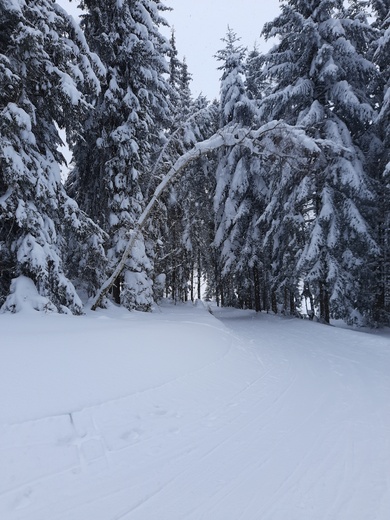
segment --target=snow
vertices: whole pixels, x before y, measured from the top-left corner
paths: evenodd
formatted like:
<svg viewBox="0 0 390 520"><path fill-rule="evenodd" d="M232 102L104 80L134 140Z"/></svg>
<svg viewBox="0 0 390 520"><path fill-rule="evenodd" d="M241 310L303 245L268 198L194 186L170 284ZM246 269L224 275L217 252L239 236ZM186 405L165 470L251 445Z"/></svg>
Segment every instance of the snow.
<svg viewBox="0 0 390 520"><path fill-rule="evenodd" d="M202 303L175 306L165 303L151 313L128 312L115 306L79 317L23 310L16 314L0 315L2 335L0 350L0 518L7 520L234 520L387 520L390 509L390 333L371 334L325 326L305 320L288 319L255 312L213 308L213 317Z"/></svg>
<svg viewBox="0 0 390 520"><path fill-rule="evenodd" d="M82 95L78 89L73 79L67 74L56 68L55 71L61 79L61 87L63 92L69 99L72 104L76 106L79 104L82 98Z"/></svg>
<svg viewBox="0 0 390 520"><path fill-rule="evenodd" d="M21 14L21 6L19 0L3 0L3 4L6 12L8 10L17 12Z"/></svg>
<svg viewBox="0 0 390 520"><path fill-rule="evenodd" d="M46 310L44 309L55 311L54 305L46 298L40 295L39 294L36 287L31 279L21 275L11 281L10 293L4 305L0 310L0 312L7 310L18 313L22 311L27 314L29 311ZM5 391L2 395L6 395Z"/></svg>

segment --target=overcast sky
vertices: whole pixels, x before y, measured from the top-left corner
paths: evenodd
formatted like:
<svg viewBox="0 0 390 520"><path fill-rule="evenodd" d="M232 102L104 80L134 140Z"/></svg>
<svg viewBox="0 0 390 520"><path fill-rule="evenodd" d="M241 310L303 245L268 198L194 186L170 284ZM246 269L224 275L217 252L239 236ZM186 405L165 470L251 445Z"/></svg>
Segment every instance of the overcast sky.
<svg viewBox="0 0 390 520"><path fill-rule="evenodd" d="M256 40L261 51L270 47L269 43L262 41L260 37L261 30L265 22L270 21L276 17L279 11L279 0L165 0L164 5L171 7L173 11L165 13L165 17L171 26L175 27L177 46L180 60L185 56L193 79L191 87L195 96L202 92L210 99L218 97L219 89L219 80L221 72L217 70L218 64L214 57L215 53L225 45L220 41L226 34L228 24L241 38L241 43L251 50ZM77 16L77 1L56 0L70 12Z"/></svg>
<svg viewBox="0 0 390 520"><path fill-rule="evenodd" d="M262 51L270 46L260 39L260 33L265 22L273 20L279 12L279 0L165 0L165 4L173 8L172 12L166 13L166 17L171 25L175 28L179 57L186 56L189 69L193 76L192 90L195 95L201 91L209 98L218 96L221 71L217 71L218 63L214 57L215 53L225 45L221 40L226 34L228 24L241 38L241 43L252 50L255 40Z"/></svg>

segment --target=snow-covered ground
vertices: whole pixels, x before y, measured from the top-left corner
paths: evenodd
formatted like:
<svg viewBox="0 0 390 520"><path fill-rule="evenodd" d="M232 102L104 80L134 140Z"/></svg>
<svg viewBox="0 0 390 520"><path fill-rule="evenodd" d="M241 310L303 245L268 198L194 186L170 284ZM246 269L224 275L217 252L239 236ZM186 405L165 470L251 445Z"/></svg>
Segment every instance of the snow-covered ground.
<svg viewBox="0 0 390 520"><path fill-rule="evenodd" d="M245 311L213 309L213 317L202 304L175 306L166 304L152 314L132 313L115 308L78 317L28 312L0 316L0 520L388 520L390 516L390 336L345 330L300 320L282 318Z"/></svg>

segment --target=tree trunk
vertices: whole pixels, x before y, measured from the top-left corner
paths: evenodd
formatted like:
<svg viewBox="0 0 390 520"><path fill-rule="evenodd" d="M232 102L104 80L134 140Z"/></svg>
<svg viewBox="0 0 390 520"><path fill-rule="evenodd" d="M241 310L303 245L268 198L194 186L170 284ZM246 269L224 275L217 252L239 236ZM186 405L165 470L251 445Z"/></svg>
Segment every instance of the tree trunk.
<svg viewBox="0 0 390 520"><path fill-rule="evenodd" d="M221 307L224 307L225 305L226 287L225 289L222 277L222 275L219 280L219 290L221 302Z"/></svg>
<svg viewBox="0 0 390 520"><path fill-rule="evenodd" d="M197 296L200 301L201 299L201 259L200 250L198 250L198 254L197 271Z"/></svg>
<svg viewBox="0 0 390 520"><path fill-rule="evenodd" d="M263 306L263 308L268 314L269 310L268 297L268 293L266 285L264 283L262 293Z"/></svg>
<svg viewBox="0 0 390 520"><path fill-rule="evenodd" d="M112 287L112 294L114 302L119 305L120 303L120 277L118 276L115 281Z"/></svg>
<svg viewBox="0 0 390 520"><path fill-rule="evenodd" d="M288 287L284 287L284 295L283 310L285 314L288 314L289 304L289 292L287 288Z"/></svg>
<svg viewBox="0 0 390 520"><path fill-rule="evenodd" d="M259 272L257 266L254 266L253 269L254 291L254 305L256 312L261 312L262 308L261 307L261 294L260 281Z"/></svg>
<svg viewBox="0 0 390 520"><path fill-rule="evenodd" d="M193 263L191 267L190 282L190 287L191 301L194 302L194 266Z"/></svg>
<svg viewBox="0 0 390 520"><path fill-rule="evenodd" d="M172 279L171 283L172 291L172 298L175 303L176 303L177 297L176 278L176 268L174 267L172 271L171 279Z"/></svg>
<svg viewBox="0 0 390 520"><path fill-rule="evenodd" d="M390 214L386 214L385 220L384 239L384 247L383 245L384 253L384 266L383 280L384 290L383 288L384 296L384 310L388 315L390 312L390 230Z"/></svg>
<svg viewBox="0 0 390 520"><path fill-rule="evenodd" d="M278 313L277 302L276 293L273 289L271 295L271 303L272 311L276 314Z"/></svg>
<svg viewBox="0 0 390 520"><path fill-rule="evenodd" d="M290 313L291 315L295 315L297 311L296 306L296 304L294 292L295 291L291 290L289 291L290 301Z"/></svg>
<svg viewBox="0 0 390 520"><path fill-rule="evenodd" d="M330 320L329 297L329 294L326 288L325 283L321 282L320 281L319 288L319 294L320 314L320 318L322 322L327 323L329 324Z"/></svg>

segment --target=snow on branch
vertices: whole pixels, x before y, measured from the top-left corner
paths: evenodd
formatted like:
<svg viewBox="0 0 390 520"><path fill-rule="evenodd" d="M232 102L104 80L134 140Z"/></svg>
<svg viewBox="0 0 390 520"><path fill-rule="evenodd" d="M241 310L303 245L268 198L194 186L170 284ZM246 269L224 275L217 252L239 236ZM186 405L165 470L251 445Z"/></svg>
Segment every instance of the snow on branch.
<svg viewBox="0 0 390 520"><path fill-rule="evenodd" d="M130 233L130 237L121 259L110 276L99 289L92 302L91 309L95 310L99 307L119 276L125 268L127 261L131 254L136 241L153 209L165 189L193 160L223 147L243 146L247 148L254 154L261 154L261 140L264 136L273 132L282 133L282 137L288 138L311 153L319 152L319 149L314 140L310 139L303 131L296 127L292 127L279 121L272 121L255 130L235 125L230 125L220 130L208 139L197 143L193 148L179 157L156 188L152 197L137 221L134 228Z"/></svg>

